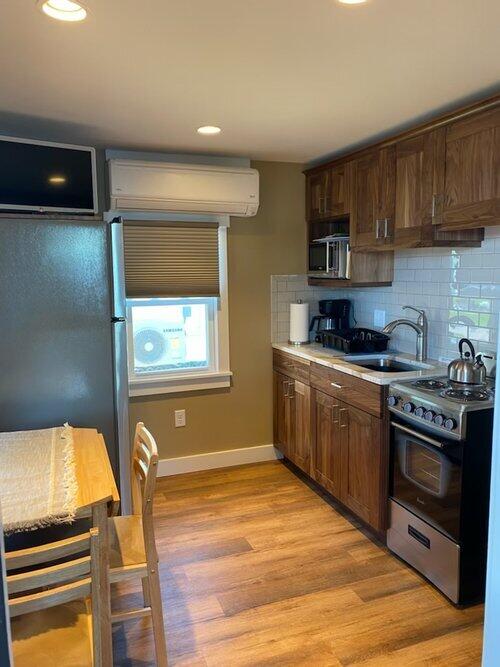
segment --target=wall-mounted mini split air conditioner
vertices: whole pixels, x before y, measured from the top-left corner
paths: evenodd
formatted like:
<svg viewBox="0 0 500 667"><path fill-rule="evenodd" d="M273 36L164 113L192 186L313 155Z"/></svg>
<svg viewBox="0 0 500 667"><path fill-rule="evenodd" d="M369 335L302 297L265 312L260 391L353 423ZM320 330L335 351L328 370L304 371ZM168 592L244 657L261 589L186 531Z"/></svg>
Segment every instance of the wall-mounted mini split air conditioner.
<svg viewBox="0 0 500 667"><path fill-rule="evenodd" d="M257 170L249 168L182 164L116 159L109 159L109 170L111 209L129 211L158 211L215 214L224 214L233 216L248 217L253 216L257 213L259 205L259 174Z"/></svg>

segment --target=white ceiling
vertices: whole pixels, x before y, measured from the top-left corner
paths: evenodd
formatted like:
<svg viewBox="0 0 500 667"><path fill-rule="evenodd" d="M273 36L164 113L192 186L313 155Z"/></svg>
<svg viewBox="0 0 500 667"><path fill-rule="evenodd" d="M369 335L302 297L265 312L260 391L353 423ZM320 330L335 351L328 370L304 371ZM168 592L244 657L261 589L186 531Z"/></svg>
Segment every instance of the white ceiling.
<svg viewBox="0 0 500 667"><path fill-rule="evenodd" d="M492 91L500 81L500 0L368 0L366 5L342 6L335 0L87 0L90 18L82 24L66 24L49 19L35 8L35 0L0 0L0 133L135 149L242 155L269 160L310 161L402 126L435 111ZM203 123L220 125L224 132L216 137L200 137L194 130Z"/></svg>

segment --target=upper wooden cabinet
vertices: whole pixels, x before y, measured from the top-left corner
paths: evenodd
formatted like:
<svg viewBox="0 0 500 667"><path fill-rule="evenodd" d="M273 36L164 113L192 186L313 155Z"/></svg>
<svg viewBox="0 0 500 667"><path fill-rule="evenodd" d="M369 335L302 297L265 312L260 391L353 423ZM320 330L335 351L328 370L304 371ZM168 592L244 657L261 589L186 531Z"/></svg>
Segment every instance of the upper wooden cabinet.
<svg viewBox="0 0 500 667"><path fill-rule="evenodd" d="M392 232L395 198L395 150L393 146L386 148L372 151L361 157L355 162L354 179L354 189L350 219L350 226L351 244L354 249L363 248L376 248L382 246L388 246L392 241Z"/></svg>
<svg viewBox="0 0 500 667"><path fill-rule="evenodd" d="M350 190L349 175L349 168L347 163L309 175L307 179L307 217L308 221L313 221L324 220L341 217L345 217L349 215L349 194Z"/></svg>
<svg viewBox="0 0 500 667"><path fill-rule="evenodd" d="M365 148L307 173L309 202L314 182L322 176L322 220L332 216L333 203L344 197L327 195L334 173L341 174L344 168L345 193L348 199L347 211L352 250L356 253L387 251L402 247L478 247L483 239L485 225L500 225L500 95L434 120L370 147ZM320 219L313 211L314 205L308 203L309 220Z"/></svg>
<svg viewBox="0 0 500 667"><path fill-rule="evenodd" d="M500 106L488 111L475 114L450 124L446 129L446 146L444 192L442 208L442 226L447 229L476 227L485 225L500 224Z"/></svg>

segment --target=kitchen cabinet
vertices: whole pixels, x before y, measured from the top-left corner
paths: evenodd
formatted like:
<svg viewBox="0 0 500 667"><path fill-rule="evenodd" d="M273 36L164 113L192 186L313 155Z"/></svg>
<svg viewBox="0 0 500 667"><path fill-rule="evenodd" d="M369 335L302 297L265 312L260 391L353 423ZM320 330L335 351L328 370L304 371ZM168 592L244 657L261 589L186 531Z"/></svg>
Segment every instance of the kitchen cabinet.
<svg viewBox="0 0 500 667"><path fill-rule="evenodd" d="M274 393L274 444L285 456L306 473L310 474L311 456L311 420L310 416L311 406L309 385L274 371L273 375Z"/></svg>
<svg viewBox="0 0 500 667"><path fill-rule="evenodd" d="M348 175L348 227L353 253L350 287L391 282L392 258L388 256L394 249L408 247L480 247L486 225L500 225L500 95L491 98L440 117L320 166L305 171L308 181L323 174L323 207L328 209L328 175L346 168ZM386 264L365 257L373 253L387 255ZM342 287L341 281L316 281L312 283Z"/></svg>
<svg viewBox="0 0 500 667"><path fill-rule="evenodd" d="M273 353L274 403L274 445L292 462L380 535L385 531L387 500L388 448L388 425L385 405L386 388L315 363L310 363L275 349ZM307 371L310 379L304 382Z"/></svg>
<svg viewBox="0 0 500 667"><path fill-rule="evenodd" d="M382 440L382 420L364 411L344 403L340 403L339 412L339 421L341 445L341 485L340 500L360 518L377 530L382 530L385 526L385 504L387 500L387 493L381 493L381 485L383 473L383 466L389 462L383 457Z"/></svg>
<svg viewBox="0 0 500 667"><path fill-rule="evenodd" d="M444 229L470 228L487 225L500 224L500 105L491 109L465 117L450 124L446 129L444 196L442 206L442 217L440 221Z"/></svg>
<svg viewBox="0 0 500 667"><path fill-rule="evenodd" d="M306 196L307 204L307 218L309 222L314 221L349 216L350 200L349 201L350 184L350 172L349 165L346 163L310 175L307 179L307 192Z"/></svg>
<svg viewBox="0 0 500 667"><path fill-rule="evenodd" d="M393 238L393 232L395 197L395 146L385 148L369 152L358 159L355 166L355 178L353 202L350 220L350 226L351 244L354 249L375 249L390 245Z"/></svg>
<svg viewBox="0 0 500 667"><path fill-rule="evenodd" d="M324 393L317 391L314 394L314 411L315 427L314 450L312 473L313 478L330 493L337 498L341 498L341 434L339 418L340 402Z"/></svg>
<svg viewBox="0 0 500 667"><path fill-rule="evenodd" d="M452 247L480 245L484 235L483 230L442 231L439 225L442 219L443 196L445 172L445 154L446 128L444 127L396 143L396 192L393 247Z"/></svg>

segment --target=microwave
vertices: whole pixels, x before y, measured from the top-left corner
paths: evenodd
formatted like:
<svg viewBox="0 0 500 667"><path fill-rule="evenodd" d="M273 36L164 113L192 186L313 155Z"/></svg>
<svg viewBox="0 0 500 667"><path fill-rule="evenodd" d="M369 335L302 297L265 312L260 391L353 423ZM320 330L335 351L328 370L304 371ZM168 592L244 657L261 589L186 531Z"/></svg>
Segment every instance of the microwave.
<svg viewBox="0 0 500 667"><path fill-rule="evenodd" d="M333 236L315 240L309 244L308 271L308 275L312 277L323 277L339 279L348 279L350 272L350 258L349 237L344 237Z"/></svg>
<svg viewBox="0 0 500 667"><path fill-rule="evenodd" d="M329 242L313 242L309 244L309 254L308 267L309 273L329 273L333 265L333 245Z"/></svg>

